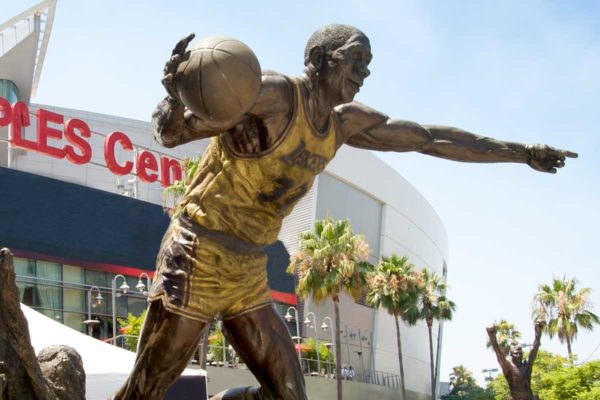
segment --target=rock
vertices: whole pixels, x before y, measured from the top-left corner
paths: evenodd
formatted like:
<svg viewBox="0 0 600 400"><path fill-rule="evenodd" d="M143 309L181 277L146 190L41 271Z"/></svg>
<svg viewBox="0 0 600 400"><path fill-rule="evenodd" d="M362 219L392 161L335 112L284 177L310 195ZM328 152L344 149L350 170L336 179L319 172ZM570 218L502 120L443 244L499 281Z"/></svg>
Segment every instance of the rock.
<svg viewBox="0 0 600 400"><path fill-rule="evenodd" d="M21 310L15 276L12 253L7 249L0 249L0 400L66 400L85 399L85 376L81 359L75 350L67 346L51 346L41 351L39 356L44 366L42 370L31 344L27 320Z"/></svg>
<svg viewBox="0 0 600 400"><path fill-rule="evenodd" d="M42 373L51 391L61 400L85 400L85 373L82 360L76 350L71 347L63 345L55 345L44 348L37 356Z"/></svg>

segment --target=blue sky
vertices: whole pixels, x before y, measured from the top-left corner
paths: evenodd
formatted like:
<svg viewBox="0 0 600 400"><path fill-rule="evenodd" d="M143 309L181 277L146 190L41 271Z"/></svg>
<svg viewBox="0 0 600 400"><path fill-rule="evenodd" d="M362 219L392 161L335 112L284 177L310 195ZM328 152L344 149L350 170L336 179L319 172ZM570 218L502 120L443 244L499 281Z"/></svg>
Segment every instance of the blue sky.
<svg viewBox="0 0 600 400"><path fill-rule="evenodd" d="M546 143L581 154L556 175L540 174L523 165L482 165L455 163L418 154L378 154L422 192L445 222L450 244L449 272L450 296L459 305L453 321L446 325L441 379L446 380L452 366L463 364L481 378L481 368L498 367L493 353L485 349L485 326L502 317L518 324L527 343L533 336L529 305L539 283L550 281L553 276L576 276L583 286L594 288L592 301L600 313L599 245L600 211L599 158L600 105L600 6L598 2L536 1L439 2L427 1L309 1L301 2L267 1L244 2L228 1L101 1L60 0L36 102L146 120L164 93L160 83L163 65L177 39L192 31L199 37L222 34L240 38L255 50L263 68L298 76L302 71L304 44L313 31L324 24L335 22L353 24L369 35L374 55L370 76L356 99L397 118L423 123L451 125L491 137L530 143ZM600 328L593 333L581 332L573 347L583 361L600 345ZM0 21L5 21L37 1L3 1ZM543 348L563 354L567 351L557 340L543 339ZM600 358L600 348L591 357Z"/></svg>

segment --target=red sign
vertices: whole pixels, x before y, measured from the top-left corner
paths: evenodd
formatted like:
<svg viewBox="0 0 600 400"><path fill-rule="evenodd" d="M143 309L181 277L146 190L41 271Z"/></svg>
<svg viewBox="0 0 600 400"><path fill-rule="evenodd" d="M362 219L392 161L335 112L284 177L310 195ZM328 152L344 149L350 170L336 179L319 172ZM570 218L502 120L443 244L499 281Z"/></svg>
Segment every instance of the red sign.
<svg viewBox="0 0 600 400"><path fill-rule="evenodd" d="M11 146L33 151L52 157L60 159L66 159L73 164L80 165L90 162L92 155L92 148L88 141L91 136L91 131L88 125L82 120L73 118L65 122L63 115L43 109L37 109L35 115L37 128L35 141L29 140L24 137L24 128L31 125L29 109L25 103L17 102L12 105L5 99L0 96L0 127L12 125L10 140ZM182 179L182 166L178 160L164 156L160 156L160 163L152 152L145 150L139 151L134 160L134 147L128 136L121 132L115 131L106 136L104 143L104 158L108 169L115 175L125 175L133 173L143 182L151 183L159 179L163 187L168 186L175 181ZM132 161L125 161L120 165L115 156L115 151L118 145L124 151L132 152ZM61 125L62 129L51 127Z"/></svg>

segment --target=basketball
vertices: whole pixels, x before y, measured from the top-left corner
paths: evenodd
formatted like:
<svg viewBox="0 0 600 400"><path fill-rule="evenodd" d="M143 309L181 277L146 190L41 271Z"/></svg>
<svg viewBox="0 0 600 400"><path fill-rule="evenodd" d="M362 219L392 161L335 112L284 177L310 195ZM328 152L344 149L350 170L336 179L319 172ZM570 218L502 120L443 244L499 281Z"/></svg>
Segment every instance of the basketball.
<svg viewBox="0 0 600 400"><path fill-rule="evenodd" d="M214 36L205 38L190 44L179 65L175 77L176 86L180 97L184 105L195 115L207 123L214 122L218 123L233 122L252 107L259 93L261 82L261 69L257 58L249 47L237 39L220 36Z"/></svg>

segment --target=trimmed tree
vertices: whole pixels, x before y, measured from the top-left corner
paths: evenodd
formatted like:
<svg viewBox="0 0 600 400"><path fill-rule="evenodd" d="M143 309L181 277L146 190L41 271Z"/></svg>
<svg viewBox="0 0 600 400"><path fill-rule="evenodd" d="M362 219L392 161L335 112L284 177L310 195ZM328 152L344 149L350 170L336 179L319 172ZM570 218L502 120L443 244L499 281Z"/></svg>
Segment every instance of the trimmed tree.
<svg viewBox="0 0 600 400"><path fill-rule="evenodd" d="M399 366L400 374L400 386L402 399L406 399L406 392L401 340L401 334L399 320L404 320L411 325L415 324L419 315L415 312L418 298L417 289L422 284L419 273L415 273L413 264L409 263L407 257L400 257L394 254L389 258L383 257L369 277L369 290L366 301L376 308L382 307L394 317L396 328Z"/></svg>
<svg viewBox="0 0 600 400"><path fill-rule="evenodd" d="M353 234L349 221L345 220L338 221L328 218L324 220L316 220L313 232L305 232L300 235L300 251L292 256L287 272L298 275L298 283L296 289L298 296L302 298L311 297L316 304L330 298L333 302L335 317L335 344L337 393L337 399L342 400L341 354L340 315L339 307L340 295L344 291L356 300L360 298L361 290L366 284L366 274L369 266L366 261L369 255L368 243L361 236Z"/></svg>

